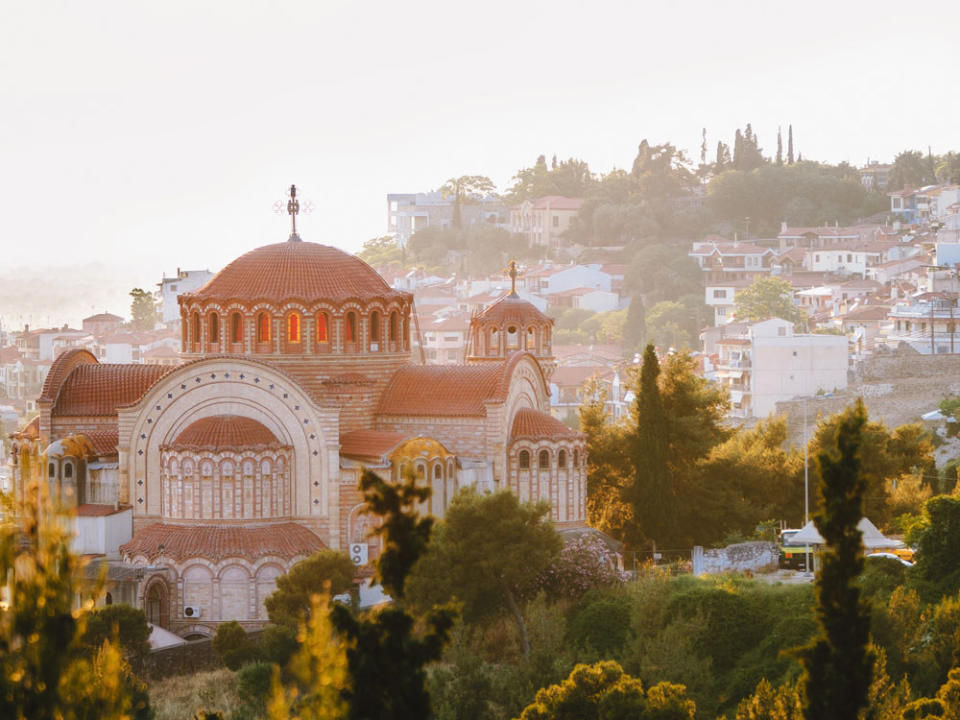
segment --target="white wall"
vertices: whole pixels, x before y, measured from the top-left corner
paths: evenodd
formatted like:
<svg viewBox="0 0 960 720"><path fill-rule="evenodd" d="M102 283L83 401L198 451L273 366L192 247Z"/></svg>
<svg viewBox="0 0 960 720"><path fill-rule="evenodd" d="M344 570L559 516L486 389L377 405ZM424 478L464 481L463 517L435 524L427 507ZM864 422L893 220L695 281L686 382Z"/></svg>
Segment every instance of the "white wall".
<svg viewBox="0 0 960 720"><path fill-rule="evenodd" d="M72 546L73 551L78 554L103 554L116 557L119 553L119 546L129 541L132 537L132 509L126 509L109 515L92 517L73 517L73 528L74 540Z"/></svg>
<svg viewBox="0 0 960 720"><path fill-rule="evenodd" d="M759 337L754 340L752 351L752 372L751 376L752 412L756 417L765 417L775 409L775 403L799 396L815 394L819 391L828 392L846 387L847 379L849 344L846 336L812 334L781 337Z"/></svg>

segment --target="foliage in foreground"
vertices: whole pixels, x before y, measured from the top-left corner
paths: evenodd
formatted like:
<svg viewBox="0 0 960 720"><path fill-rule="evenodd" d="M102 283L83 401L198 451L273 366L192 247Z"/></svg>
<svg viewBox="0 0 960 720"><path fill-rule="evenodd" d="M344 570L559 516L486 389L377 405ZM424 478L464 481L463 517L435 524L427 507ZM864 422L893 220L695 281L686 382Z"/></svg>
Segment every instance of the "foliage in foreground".
<svg viewBox="0 0 960 720"><path fill-rule="evenodd" d="M0 717L21 720L66 720L97 717L107 720L148 717L149 706L145 688L132 674L116 644L107 639L95 649L84 644L87 619L94 606L90 599L78 608L73 608L74 598L96 596L100 589L88 587L82 578L82 560L70 552L66 518L54 511L47 497L45 484L35 481L35 460L25 453L21 458L21 473L31 479L23 505L4 502L3 523L0 527L0 577L7 579L8 607L0 612Z"/></svg>

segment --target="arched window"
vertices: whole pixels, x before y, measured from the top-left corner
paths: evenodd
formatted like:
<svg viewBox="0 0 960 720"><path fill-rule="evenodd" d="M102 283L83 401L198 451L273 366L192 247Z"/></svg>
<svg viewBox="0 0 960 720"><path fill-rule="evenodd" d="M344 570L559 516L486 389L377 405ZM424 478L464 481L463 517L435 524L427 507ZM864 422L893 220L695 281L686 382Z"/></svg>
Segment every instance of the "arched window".
<svg viewBox="0 0 960 720"><path fill-rule="evenodd" d="M519 454L518 458L519 462L519 468L523 470L529 470L530 466L530 453L526 450L522 450Z"/></svg>
<svg viewBox="0 0 960 720"><path fill-rule="evenodd" d="M409 317L404 317L403 322L403 334L401 340L405 349L408 345L410 335L409 324Z"/></svg>
<svg viewBox="0 0 960 720"><path fill-rule="evenodd" d="M541 450L539 454L538 463L538 468L541 470L549 470L550 466L550 461L549 452L546 450Z"/></svg>
<svg viewBox="0 0 960 720"><path fill-rule="evenodd" d="M113 604L113 600L111 592L107 592L105 596L105 604L107 605L111 605Z"/></svg>
<svg viewBox="0 0 960 720"><path fill-rule="evenodd" d="M194 312L192 317L193 333L193 341L195 344L199 344L201 340L201 325L200 316L198 312Z"/></svg>
<svg viewBox="0 0 960 720"><path fill-rule="evenodd" d="M516 326L509 326L507 329L507 348L519 348L519 335L518 330Z"/></svg>
<svg viewBox="0 0 960 720"><path fill-rule="evenodd" d="M435 479L441 479L442 475L442 468L440 464L436 464L433 471L433 475Z"/></svg>
<svg viewBox="0 0 960 720"><path fill-rule="evenodd" d="M389 342L396 342L398 334L398 325L399 315L396 310L390 313L389 328Z"/></svg>
<svg viewBox="0 0 960 720"><path fill-rule="evenodd" d="M356 314L353 312L348 312L345 321L345 342L355 342L356 336Z"/></svg>
<svg viewBox="0 0 960 720"><path fill-rule="evenodd" d="M379 344L380 340L380 313L377 311L372 311L370 318L370 345Z"/></svg>
<svg viewBox="0 0 960 720"><path fill-rule="evenodd" d="M257 315L257 343L266 343L270 342L270 315L264 311Z"/></svg>
<svg viewBox="0 0 960 720"><path fill-rule="evenodd" d="M243 321L242 316L238 311L231 314L231 342L235 344L239 344L243 342Z"/></svg>
<svg viewBox="0 0 960 720"><path fill-rule="evenodd" d="M575 449L573 455L573 465L576 469L579 465L579 453L577 449Z"/></svg>
<svg viewBox="0 0 960 720"><path fill-rule="evenodd" d="M56 467L55 463L51 462L48 465L48 478L56 478Z"/></svg>
<svg viewBox="0 0 960 720"><path fill-rule="evenodd" d="M208 343L218 343L220 331L219 326L219 314L214 313L209 316L208 325Z"/></svg>
<svg viewBox="0 0 960 720"><path fill-rule="evenodd" d="M566 450L560 450L558 454L558 468L562 469L566 468Z"/></svg>
<svg viewBox="0 0 960 720"><path fill-rule="evenodd" d="M532 350L536 348L535 331L534 326L530 326L527 331L527 344L526 346L528 350Z"/></svg>
<svg viewBox="0 0 960 720"><path fill-rule="evenodd" d="M328 315L324 312L319 312L316 317L316 338L318 343L325 343L329 342L328 329Z"/></svg>
<svg viewBox="0 0 960 720"><path fill-rule="evenodd" d="M287 325L287 341L290 343L300 343L301 339L301 323L299 313L293 312L288 316Z"/></svg>
<svg viewBox="0 0 960 720"><path fill-rule="evenodd" d="M73 478L73 464L69 462L64 464L64 478L69 479Z"/></svg>

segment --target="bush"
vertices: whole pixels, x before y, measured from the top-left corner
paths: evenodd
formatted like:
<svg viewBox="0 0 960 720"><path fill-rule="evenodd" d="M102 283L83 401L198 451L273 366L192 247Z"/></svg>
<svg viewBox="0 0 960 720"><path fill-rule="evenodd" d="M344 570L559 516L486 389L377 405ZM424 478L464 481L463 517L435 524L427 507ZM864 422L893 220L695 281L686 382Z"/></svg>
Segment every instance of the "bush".
<svg viewBox="0 0 960 720"><path fill-rule="evenodd" d="M566 543L555 560L540 577L538 585L552 598L565 597L573 599L579 598L589 591L621 584L624 580L624 575L613 566L613 552L597 537L583 536Z"/></svg>
<svg viewBox="0 0 960 720"><path fill-rule="evenodd" d="M255 659L257 654L255 649L243 627L236 621L231 621L220 625L212 642L213 648L220 656L227 668L236 671L244 664Z"/></svg>
<svg viewBox="0 0 960 720"><path fill-rule="evenodd" d="M266 704L272 688L273 663L253 662L243 666L237 674L238 692L241 702L248 706L254 716L261 717L266 713Z"/></svg>
<svg viewBox="0 0 960 720"><path fill-rule="evenodd" d="M628 640L630 633L631 609L629 603L619 600L604 598L587 605L575 613L570 623L569 635L572 643L579 647L585 648L589 647L598 652L603 657L613 657L620 652Z"/></svg>
<svg viewBox="0 0 960 720"><path fill-rule="evenodd" d="M312 595L324 593L333 596L338 595L351 589L355 568L350 558L346 553L330 550L323 550L293 565L287 574L277 578L277 590L266 599L265 606L271 622L277 624L296 628L310 609Z"/></svg>
<svg viewBox="0 0 960 720"><path fill-rule="evenodd" d="M262 632L260 638L260 650L265 660L281 666L285 666L290 657L295 653L298 647L296 630L284 625L269 625Z"/></svg>
<svg viewBox="0 0 960 720"><path fill-rule="evenodd" d="M99 648L107 638L113 640L116 632L116 641L126 654L142 654L148 652L150 648L148 641L151 631L144 612L126 604L115 604L96 609L88 615L86 629L82 639L83 644L93 648Z"/></svg>

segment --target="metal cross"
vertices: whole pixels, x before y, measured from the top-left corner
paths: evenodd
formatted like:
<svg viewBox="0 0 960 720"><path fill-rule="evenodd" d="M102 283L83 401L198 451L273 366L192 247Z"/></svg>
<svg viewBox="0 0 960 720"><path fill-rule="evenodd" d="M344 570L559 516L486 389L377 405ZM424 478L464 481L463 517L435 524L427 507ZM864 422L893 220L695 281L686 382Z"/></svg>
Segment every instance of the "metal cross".
<svg viewBox="0 0 960 720"><path fill-rule="evenodd" d="M287 213L291 218L291 233L289 239L291 241L300 241L301 239L297 233L296 224L297 216L302 213L306 214L310 213L313 208L312 204L309 200L304 202L302 206L300 201L297 197L297 190L295 185L291 185L289 191L289 198L286 203L285 208ZM272 208L279 214L284 211L284 205L283 201L277 201Z"/></svg>
<svg viewBox="0 0 960 720"><path fill-rule="evenodd" d="M518 297L516 286L517 279L520 275L517 266L516 260L511 260L508 265L508 268L504 270L504 274L509 276L511 279L511 292L509 297Z"/></svg>

